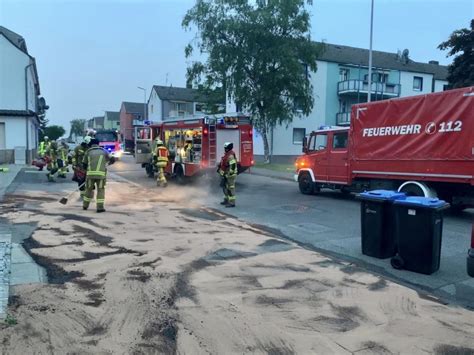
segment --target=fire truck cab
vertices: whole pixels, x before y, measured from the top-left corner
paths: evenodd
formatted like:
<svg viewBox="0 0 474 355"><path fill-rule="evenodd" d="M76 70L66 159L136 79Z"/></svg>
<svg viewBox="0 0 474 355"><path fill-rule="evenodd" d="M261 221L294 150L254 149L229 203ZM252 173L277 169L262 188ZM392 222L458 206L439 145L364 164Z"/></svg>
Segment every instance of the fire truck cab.
<svg viewBox="0 0 474 355"><path fill-rule="evenodd" d="M154 167L152 161L152 153L155 146L154 141L157 136L162 140L169 151L169 163L165 171L169 175L175 177L178 182L183 182L185 177L189 177L203 175L209 172L215 172L217 166L224 153L224 142L233 142L238 162L238 168L239 174L253 165L253 129L251 124L250 117L240 114L223 114L219 115L202 116L169 120L149 126L137 128L135 134L135 161L143 166L146 170L148 176L154 177Z"/></svg>

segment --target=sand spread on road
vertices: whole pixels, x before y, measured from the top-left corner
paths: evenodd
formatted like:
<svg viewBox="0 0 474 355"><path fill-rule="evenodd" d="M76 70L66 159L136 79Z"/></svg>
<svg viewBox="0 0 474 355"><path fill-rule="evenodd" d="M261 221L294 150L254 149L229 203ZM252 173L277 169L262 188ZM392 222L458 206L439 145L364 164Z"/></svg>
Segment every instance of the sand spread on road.
<svg viewBox="0 0 474 355"><path fill-rule="evenodd" d="M46 267L50 283L14 286L8 313L18 322L14 326L2 326L0 335L2 354L55 353L98 353L131 354L149 353L216 354L240 353L282 354L301 353L336 354L445 353L451 351L474 351L474 313L460 307L446 305L345 262L338 261L296 245L215 210L201 208L197 203L206 193L197 189L194 196L183 195L177 187L171 186L166 190L140 188L120 181L111 181L107 188L107 214L96 214L94 210L82 211L80 203L73 199L66 207L54 202L41 200L41 194L18 196L3 205L2 215L14 223L37 223L37 229L24 245L38 263Z"/></svg>

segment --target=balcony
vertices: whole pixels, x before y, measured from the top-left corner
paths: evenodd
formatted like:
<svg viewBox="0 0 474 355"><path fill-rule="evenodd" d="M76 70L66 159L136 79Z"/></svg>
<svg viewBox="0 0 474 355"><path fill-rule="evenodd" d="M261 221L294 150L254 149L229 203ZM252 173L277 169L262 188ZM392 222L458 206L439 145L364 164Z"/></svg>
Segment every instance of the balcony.
<svg viewBox="0 0 474 355"><path fill-rule="evenodd" d="M350 80L342 81L338 83L338 95L362 95L367 96L368 92L368 81L354 79ZM379 98L392 98L400 96L400 84L387 83L375 82L371 82L371 93Z"/></svg>
<svg viewBox="0 0 474 355"><path fill-rule="evenodd" d="M338 112L336 115L336 125L341 126L346 126L350 125L350 118L351 112Z"/></svg>

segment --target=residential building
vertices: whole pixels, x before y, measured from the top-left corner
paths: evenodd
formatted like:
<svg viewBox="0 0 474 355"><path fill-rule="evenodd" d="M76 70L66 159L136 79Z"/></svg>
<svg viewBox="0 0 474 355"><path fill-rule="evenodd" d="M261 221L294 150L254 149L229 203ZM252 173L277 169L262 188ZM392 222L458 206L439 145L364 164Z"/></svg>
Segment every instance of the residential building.
<svg viewBox="0 0 474 355"><path fill-rule="evenodd" d="M151 91L148 101L148 114L147 118L149 121L158 122L171 118L204 114L204 104L205 100L199 92L198 90L190 88L173 87L154 85Z"/></svg>
<svg viewBox="0 0 474 355"><path fill-rule="evenodd" d="M322 125L332 125L346 126L350 124L350 116L351 106L356 103L367 102L368 92L368 61L369 51L365 49L331 44L324 44L324 51L317 62L317 72L309 74L313 87L314 107L311 113L305 117L296 117L291 124L277 127L268 135L274 139L269 141L273 162L292 162L296 156L301 155L303 137ZM392 53L377 51L373 51L372 81L371 85L372 101L424 94L441 91L447 89L447 67L440 65L434 61L423 63L412 61L408 56L408 49L400 53ZM263 145L262 138L257 132L254 136L254 153L257 159L263 157Z"/></svg>
<svg viewBox="0 0 474 355"><path fill-rule="evenodd" d="M104 129L104 116L96 116L94 117L93 117L87 121L87 128L97 130Z"/></svg>
<svg viewBox="0 0 474 355"><path fill-rule="evenodd" d="M105 111L104 120L104 129L114 129L119 130L120 126L120 112L110 111Z"/></svg>
<svg viewBox="0 0 474 355"><path fill-rule="evenodd" d="M128 102L122 102L121 107L119 113L120 122L119 124L120 128L121 140L125 145L125 150L133 150L134 146L134 131L135 127L143 125L145 116L146 106L144 103Z"/></svg>
<svg viewBox="0 0 474 355"><path fill-rule="evenodd" d="M40 97L40 87L35 58L29 54L24 37L0 25L0 156L0 163L16 163L21 164L30 163L35 156L38 145L40 121L48 107L44 99Z"/></svg>

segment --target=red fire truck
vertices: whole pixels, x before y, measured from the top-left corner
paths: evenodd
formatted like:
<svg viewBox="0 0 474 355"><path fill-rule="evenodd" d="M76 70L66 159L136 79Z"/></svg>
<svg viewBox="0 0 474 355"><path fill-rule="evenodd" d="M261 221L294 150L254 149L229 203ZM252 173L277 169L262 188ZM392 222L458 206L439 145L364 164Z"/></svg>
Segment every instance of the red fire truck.
<svg viewBox="0 0 474 355"><path fill-rule="evenodd" d="M148 176L153 177L154 169L152 162L152 151L156 137L161 137L170 154L170 162L164 172L176 178L178 182L182 183L185 177L199 176L209 172L214 173L224 151L224 142L232 142L237 157L239 174L254 165L253 154L253 129L250 117L240 114L223 114L167 120L158 124L137 128L135 134L135 156L136 162L146 169Z"/></svg>
<svg viewBox="0 0 474 355"><path fill-rule="evenodd" d="M118 159L121 157L123 152L119 137L117 130L111 130L104 129L96 131L94 137L99 140L99 145L104 149L108 151L110 155Z"/></svg>
<svg viewBox="0 0 474 355"><path fill-rule="evenodd" d="M322 188L338 189L347 193L380 188L397 189L410 195L437 196L448 201L459 209L474 205L474 87L470 87L437 93L354 105L351 114L351 128L327 127L313 132L304 140L303 147L304 154L297 159L295 180L298 182L300 191L304 194L316 193Z"/></svg>

